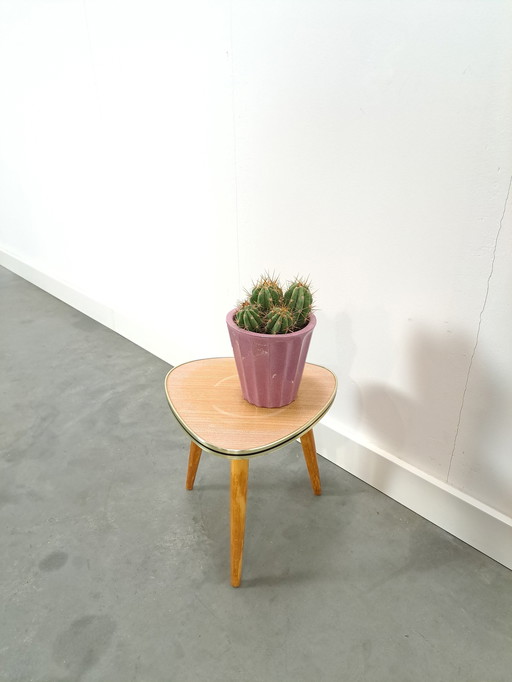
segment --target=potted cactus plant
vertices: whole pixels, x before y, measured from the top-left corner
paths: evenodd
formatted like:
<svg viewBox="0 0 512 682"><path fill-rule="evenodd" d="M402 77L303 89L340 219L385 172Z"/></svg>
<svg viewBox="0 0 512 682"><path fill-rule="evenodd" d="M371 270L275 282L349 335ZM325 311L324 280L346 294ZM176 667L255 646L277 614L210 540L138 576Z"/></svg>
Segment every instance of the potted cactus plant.
<svg viewBox="0 0 512 682"><path fill-rule="evenodd" d="M226 319L243 396L248 402L261 407L281 407L290 403L296 398L302 376L311 338L316 322L313 312L313 298L309 280L297 277L283 290L278 278L265 273L247 293L247 297L234 309L229 312Z"/></svg>

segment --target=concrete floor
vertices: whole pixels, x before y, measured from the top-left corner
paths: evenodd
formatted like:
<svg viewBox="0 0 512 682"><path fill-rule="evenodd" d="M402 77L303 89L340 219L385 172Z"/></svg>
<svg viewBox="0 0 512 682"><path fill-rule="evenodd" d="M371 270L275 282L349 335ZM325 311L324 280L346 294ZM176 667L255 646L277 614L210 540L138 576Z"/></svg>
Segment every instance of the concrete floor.
<svg viewBox="0 0 512 682"><path fill-rule="evenodd" d="M503 682L512 680L512 573L325 460L319 459L325 494L313 497L298 443L251 462L243 585L235 590L229 584L228 494L229 466L225 460L204 454L193 493L183 490L189 443L169 412L164 396L163 383L167 364L4 269L0 269L1 381L0 392L0 680L8 682L215 682L446 681Z"/></svg>

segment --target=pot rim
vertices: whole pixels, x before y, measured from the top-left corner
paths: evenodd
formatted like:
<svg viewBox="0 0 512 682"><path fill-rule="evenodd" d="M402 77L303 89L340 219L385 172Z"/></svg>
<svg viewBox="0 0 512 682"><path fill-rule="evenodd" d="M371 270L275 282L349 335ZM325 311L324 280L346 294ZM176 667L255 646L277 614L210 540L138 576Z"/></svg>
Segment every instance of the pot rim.
<svg viewBox="0 0 512 682"><path fill-rule="evenodd" d="M295 338L300 335L304 335L313 330L316 325L317 320L315 315L311 313L309 322L304 328L284 334L269 334L258 332L253 332L239 327L234 320L234 316L238 308L235 308L227 314L226 319L228 327L241 333L257 338L273 339L277 340L291 337Z"/></svg>

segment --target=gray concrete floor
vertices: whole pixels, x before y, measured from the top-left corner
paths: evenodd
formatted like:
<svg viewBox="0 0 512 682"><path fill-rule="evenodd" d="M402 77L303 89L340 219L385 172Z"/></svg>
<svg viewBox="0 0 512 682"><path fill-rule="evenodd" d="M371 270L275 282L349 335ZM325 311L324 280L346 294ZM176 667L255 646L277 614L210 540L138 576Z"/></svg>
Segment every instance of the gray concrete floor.
<svg viewBox="0 0 512 682"><path fill-rule="evenodd" d="M238 590L229 586L228 494L229 463L204 454L193 492L183 490L189 444L167 408L163 385L167 364L4 269L0 269L1 380L0 395L0 680L10 682L196 682L447 681L499 682L512 680L512 573L320 457L324 495L313 497L298 443L251 462L243 584Z"/></svg>

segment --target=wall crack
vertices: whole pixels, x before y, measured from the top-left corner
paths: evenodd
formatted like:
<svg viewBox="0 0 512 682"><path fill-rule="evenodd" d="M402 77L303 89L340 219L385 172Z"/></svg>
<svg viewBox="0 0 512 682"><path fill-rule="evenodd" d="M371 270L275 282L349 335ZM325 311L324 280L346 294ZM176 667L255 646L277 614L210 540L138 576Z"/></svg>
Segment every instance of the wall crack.
<svg viewBox="0 0 512 682"><path fill-rule="evenodd" d="M448 483L450 476L453 460L457 444L465 403L466 395L468 387L474 359L478 345L482 322L483 317L489 296L491 280L494 272L494 268L499 240L502 230L512 186L512 177L511 177L508 188L500 221L494 242L490 269L486 284L486 289L483 304L480 311L475 341L466 376L454 439L453 445L450 458L446 481Z"/></svg>

